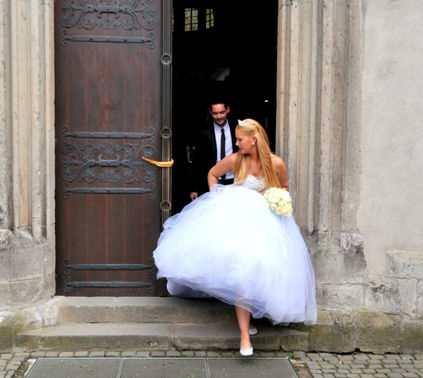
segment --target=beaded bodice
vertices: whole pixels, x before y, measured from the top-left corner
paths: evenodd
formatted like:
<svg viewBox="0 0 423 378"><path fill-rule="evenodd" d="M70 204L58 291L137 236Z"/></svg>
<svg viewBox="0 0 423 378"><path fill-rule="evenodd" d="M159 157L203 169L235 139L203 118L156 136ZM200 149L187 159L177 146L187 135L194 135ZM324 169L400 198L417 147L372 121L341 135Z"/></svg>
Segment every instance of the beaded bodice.
<svg viewBox="0 0 423 378"><path fill-rule="evenodd" d="M239 185L255 191L261 192L265 190L266 188L266 183L264 177L257 177L253 175L249 174L244 182L243 182Z"/></svg>

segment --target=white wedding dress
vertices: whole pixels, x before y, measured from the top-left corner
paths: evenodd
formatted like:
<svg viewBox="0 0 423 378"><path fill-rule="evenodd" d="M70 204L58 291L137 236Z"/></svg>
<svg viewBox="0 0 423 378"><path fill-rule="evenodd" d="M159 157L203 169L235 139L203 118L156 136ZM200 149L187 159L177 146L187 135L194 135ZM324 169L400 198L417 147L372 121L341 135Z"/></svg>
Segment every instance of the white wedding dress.
<svg viewBox="0 0 423 378"><path fill-rule="evenodd" d="M236 304L250 311L254 318L266 317L275 324L279 323L302 322L306 324L315 324L317 316L317 309L315 297L315 282L313 269L306 246L293 216L277 216L269 208L260 191L265 189L264 179L249 175L246 181L240 185L223 186L215 185L212 191L204 194L188 205L179 213L171 217L166 221L158 242L158 246L153 254L158 271L157 278L166 277L168 281L167 288L171 295L186 297L213 297L230 304Z"/></svg>

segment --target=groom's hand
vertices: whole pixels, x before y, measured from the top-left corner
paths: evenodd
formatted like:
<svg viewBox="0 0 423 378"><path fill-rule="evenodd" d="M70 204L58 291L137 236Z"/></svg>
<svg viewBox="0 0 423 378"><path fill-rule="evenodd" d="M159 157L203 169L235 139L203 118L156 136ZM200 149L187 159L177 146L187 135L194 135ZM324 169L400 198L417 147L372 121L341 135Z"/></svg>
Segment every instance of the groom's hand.
<svg viewBox="0 0 423 378"><path fill-rule="evenodd" d="M192 192L191 191L190 196L191 201L196 200L194 199L198 198L198 193L196 192Z"/></svg>

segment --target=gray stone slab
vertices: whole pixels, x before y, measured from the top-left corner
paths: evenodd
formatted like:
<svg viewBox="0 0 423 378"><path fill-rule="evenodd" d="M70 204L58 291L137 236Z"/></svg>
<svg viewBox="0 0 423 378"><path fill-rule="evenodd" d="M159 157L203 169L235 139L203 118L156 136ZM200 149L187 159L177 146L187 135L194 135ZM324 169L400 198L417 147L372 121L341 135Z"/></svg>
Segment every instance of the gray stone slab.
<svg viewBox="0 0 423 378"><path fill-rule="evenodd" d="M293 368L288 359L282 358L209 358L207 360L211 378L257 378L261 377L276 378L296 378L297 376Z"/></svg>
<svg viewBox="0 0 423 378"><path fill-rule="evenodd" d="M89 324L85 323L83 324L59 324L54 326L22 332L16 336L17 344L23 343L26 347L31 347L35 349L51 349L67 351L76 350L103 349L107 350L112 345L121 347L125 349L135 349L143 347L150 349L166 349L170 347L173 331L173 324L147 323L129 324L107 323Z"/></svg>
<svg viewBox="0 0 423 378"><path fill-rule="evenodd" d="M153 358L149 359L126 359L124 362L122 372L120 376L122 378L169 378L184 377L207 378L206 364L204 359L170 358Z"/></svg>
<svg viewBox="0 0 423 378"><path fill-rule="evenodd" d="M41 358L36 361L25 378L130 378L170 378L181 377L210 378L257 378L261 377L276 378L298 378L288 359L284 358L169 358L159 358Z"/></svg>
<svg viewBox="0 0 423 378"><path fill-rule="evenodd" d="M58 311L59 322L64 323L68 322L91 323L101 322L114 323L129 323L133 322L156 323L194 323L213 322L217 321L224 322L233 320L235 318L234 307L223 303L215 299L195 299L195 300L170 297L118 297L114 298L106 297L66 297L61 301Z"/></svg>
<svg viewBox="0 0 423 378"><path fill-rule="evenodd" d="M27 378L110 378L115 378L118 376L119 368L121 364L121 359L103 358L41 358L36 361L28 373Z"/></svg>

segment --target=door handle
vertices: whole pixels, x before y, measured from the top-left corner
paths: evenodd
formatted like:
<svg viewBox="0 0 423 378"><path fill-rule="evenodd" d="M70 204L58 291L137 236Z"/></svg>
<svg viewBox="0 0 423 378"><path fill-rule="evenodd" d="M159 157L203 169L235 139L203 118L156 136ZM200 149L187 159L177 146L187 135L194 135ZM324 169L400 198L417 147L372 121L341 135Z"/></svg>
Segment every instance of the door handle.
<svg viewBox="0 0 423 378"><path fill-rule="evenodd" d="M142 157L142 159L150 163L162 168L165 167L172 167L174 163L174 160L172 159L169 161L158 161L154 160L144 157Z"/></svg>

